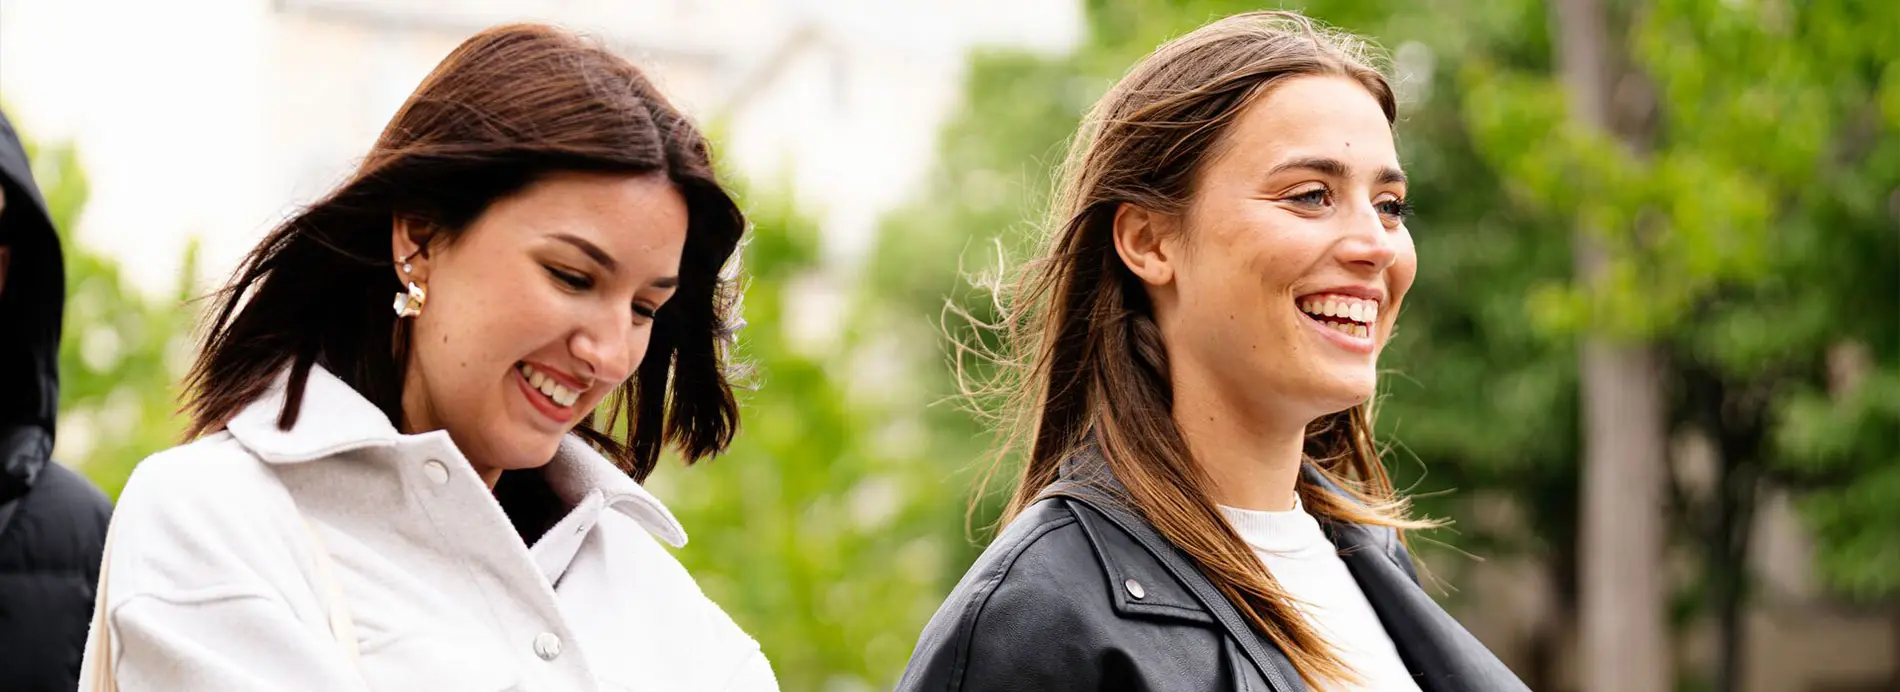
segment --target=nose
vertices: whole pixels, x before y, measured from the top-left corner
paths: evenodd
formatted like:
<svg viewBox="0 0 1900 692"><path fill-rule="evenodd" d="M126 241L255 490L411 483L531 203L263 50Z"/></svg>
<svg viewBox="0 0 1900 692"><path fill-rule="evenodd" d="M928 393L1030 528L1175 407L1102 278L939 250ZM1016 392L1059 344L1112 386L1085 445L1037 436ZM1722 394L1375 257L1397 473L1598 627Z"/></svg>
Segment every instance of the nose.
<svg viewBox="0 0 1900 692"><path fill-rule="evenodd" d="M1386 228L1377 209L1368 203L1360 206L1356 213L1344 216L1345 236L1337 247L1340 259L1350 265L1376 272L1384 270L1395 262L1399 253L1399 246L1394 231Z"/></svg>
<svg viewBox="0 0 1900 692"><path fill-rule="evenodd" d="M573 354L592 369L591 375L596 381L619 383L629 378L644 353L646 330L633 324L629 318L591 320L593 324L577 329L570 340L570 348Z"/></svg>

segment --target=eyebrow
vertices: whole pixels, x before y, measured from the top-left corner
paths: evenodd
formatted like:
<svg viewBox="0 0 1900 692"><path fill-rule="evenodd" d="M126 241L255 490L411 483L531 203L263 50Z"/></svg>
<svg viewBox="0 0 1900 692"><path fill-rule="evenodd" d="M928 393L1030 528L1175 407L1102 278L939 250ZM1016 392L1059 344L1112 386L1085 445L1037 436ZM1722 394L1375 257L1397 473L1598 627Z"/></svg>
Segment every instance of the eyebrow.
<svg viewBox="0 0 1900 692"><path fill-rule="evenodd" d="M577 248L609 272L615 272L618 268L618 263L606 252L595 244L581 237L565 233L556 233L551 236L555 239L565 242Z"/></svg>
<svg viewBox="0 0 1900 692"><path fill-rule="evenodd" d="M1268 173L1269 178L1288 170L1299 169L1311 170L1331 177L1346 178L1350 177L1350 168L1337 159L1322 157L1305 157L1284 162L1276 166ZM1398 168L1384 167L1379 170L1375 183L1380 184L1405 184L1408 180L1406 175Z"/></svg>
<svg viewBox="0 0 1900 692"><path fill-rule="evenodd" d="M577 248L609 272L615 272L618 268L618 262L597 245L581 237L565 233L556 233L550 237L567 243ZM663 289L672 289L678 287L681 279L676 275L657 278L649 284L653 287Z"/></svg>

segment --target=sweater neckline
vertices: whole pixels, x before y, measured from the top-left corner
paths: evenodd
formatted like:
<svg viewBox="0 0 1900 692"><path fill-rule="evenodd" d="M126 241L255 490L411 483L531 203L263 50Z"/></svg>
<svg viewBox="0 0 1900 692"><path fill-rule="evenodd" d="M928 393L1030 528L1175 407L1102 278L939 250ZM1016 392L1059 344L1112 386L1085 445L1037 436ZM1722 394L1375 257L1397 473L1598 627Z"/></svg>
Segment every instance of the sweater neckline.
<svg viewBox="0 0 1900 692"><path fill-rule="evenodd" d="M1323 547L1330 549L1330 543L1316 518L1306 511L1302 501L1296 496L1294 505L1290 510L1280 511L1250 510L1221 505L1220 510L1243 540L1256 551L1278 554L1292 555Z"/></svg>

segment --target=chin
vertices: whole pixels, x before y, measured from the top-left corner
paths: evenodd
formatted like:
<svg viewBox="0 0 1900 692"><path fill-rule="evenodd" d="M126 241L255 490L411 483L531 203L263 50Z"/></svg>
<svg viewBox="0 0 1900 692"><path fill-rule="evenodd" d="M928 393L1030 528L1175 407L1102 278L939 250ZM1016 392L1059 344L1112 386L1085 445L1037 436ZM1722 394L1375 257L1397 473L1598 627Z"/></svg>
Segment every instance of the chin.
<svg viewBox="0 0 1900 692"><path fill-rule="evenodd" d="M1315 394L1314 401L1323 403L1320 415L1329 415L1351 409L1367 402L1373 397L1376 391L1376 377L1348 377L1336 380Z"/></svg>
<svg viewBox="0 0 1900 692"><path fill-rule="evenodd" d="M510 436L510 439L489 439L484 446L486 453L480 461L493 467L508 470L535 468L545 465L551 460L560 443L560 437L549 437L543 434Z"/></svg>

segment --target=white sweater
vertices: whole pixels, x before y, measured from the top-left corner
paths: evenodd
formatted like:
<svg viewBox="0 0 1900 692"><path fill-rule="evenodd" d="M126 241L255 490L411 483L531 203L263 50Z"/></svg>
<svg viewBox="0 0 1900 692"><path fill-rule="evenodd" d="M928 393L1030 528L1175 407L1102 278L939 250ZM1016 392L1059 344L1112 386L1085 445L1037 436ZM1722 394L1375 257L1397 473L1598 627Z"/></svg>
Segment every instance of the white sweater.
<svg viewBox="0 0 1900 692"><path fill-rule="evenodd" d="M1336 647L1342 663L1361 677L1358 685L1334 684L1326 689L1343 691L1414 692L1419 690L1378 617L1320 525L1298 502L1288 511L1260 511L1221 507L1231 524L1265 564L1274 579L1300 603L1300 609L1327 640Z"/></svg>

